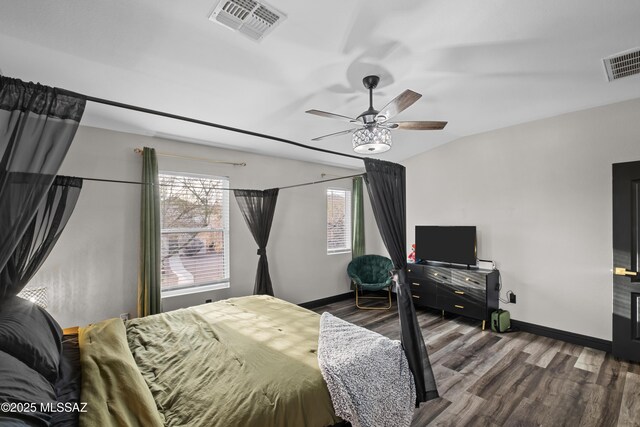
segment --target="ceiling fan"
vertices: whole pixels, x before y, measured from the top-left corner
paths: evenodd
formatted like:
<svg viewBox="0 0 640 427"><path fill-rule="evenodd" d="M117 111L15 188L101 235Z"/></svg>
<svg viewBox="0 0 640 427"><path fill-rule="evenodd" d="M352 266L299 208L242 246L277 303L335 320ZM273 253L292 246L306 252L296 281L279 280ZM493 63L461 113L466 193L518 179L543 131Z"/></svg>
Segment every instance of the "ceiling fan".
<svg viewBox="0 0 640 427"><path fill-rule="evenodd" d="M316 141L331 137L353 133L353 147L355 152L363 154L375 154L384 152L390 149L392 144L391 135L391 130L395 129L416 130L439 130L444 128L448 122L440 121L388 121L392 118L416 102L422 95L410 90L406 90L396 97L379 111L373 108L373 91L379 83L379 76L371 75L363 78L364 87L369 90L369 108L355 118L313 109L305 112L307 113L348 122L359 125L351 129L314 138L311 140Z"/></svg>

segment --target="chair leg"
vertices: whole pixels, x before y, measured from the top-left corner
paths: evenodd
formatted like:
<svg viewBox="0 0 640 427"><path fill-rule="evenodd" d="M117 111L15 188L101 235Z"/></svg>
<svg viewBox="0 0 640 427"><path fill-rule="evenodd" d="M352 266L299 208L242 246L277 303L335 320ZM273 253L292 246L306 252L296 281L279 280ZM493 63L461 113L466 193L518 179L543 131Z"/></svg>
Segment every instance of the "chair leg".
<svg viewBox="0 0 640 427"><path fill-rule="evenodd" d="M388 294L387 298L381 297L361 297L361 299L388 299L388 306L380 307L372 307L360 306L359 303L358 291L358 287L356 284L356 290L355 288L356 296L356 307L360 309L367 310L387 310L391 308L392 304L391 291L391 286L387 287L388 293Z"/></svg>

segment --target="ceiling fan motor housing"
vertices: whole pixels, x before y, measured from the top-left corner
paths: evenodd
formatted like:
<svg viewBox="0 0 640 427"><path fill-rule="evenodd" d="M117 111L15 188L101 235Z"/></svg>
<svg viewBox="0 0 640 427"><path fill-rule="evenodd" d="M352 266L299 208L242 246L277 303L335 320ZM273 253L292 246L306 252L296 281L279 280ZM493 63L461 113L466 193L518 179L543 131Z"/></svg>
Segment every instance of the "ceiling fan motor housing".
<svg viewBox="0 0 640 427"><path fill-rule="evenodd" d="M371 108L360 114L357 118L359 120L365 125L369 126L373 126L376 122L375 117L377 116L378 112L378 111L372 108Z"/></svg>
<svg viewBox="0 0 640 427"><path fill-rule="evenodd" d="M365 88L369 90L375 89L376 88L378 84L380 79L379 76L374 75L370 75L363 78L363 83Z"/></svg>

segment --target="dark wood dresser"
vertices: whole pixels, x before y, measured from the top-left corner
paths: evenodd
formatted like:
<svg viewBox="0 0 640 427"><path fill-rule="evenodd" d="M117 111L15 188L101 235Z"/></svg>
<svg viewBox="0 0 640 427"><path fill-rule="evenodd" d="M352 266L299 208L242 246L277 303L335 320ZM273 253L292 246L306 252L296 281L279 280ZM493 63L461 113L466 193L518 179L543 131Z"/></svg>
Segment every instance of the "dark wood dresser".
<svg viewBox="0 0 640 427"><path fill-rule="evenodd" d="M407 278L409 282L415 306L433 308L483 321L482 326L484 331L486 322L490 320L491 313L499 308L499 270L471 270L463 268L447 267L424 264L410 264L407 268Z"/></svg>

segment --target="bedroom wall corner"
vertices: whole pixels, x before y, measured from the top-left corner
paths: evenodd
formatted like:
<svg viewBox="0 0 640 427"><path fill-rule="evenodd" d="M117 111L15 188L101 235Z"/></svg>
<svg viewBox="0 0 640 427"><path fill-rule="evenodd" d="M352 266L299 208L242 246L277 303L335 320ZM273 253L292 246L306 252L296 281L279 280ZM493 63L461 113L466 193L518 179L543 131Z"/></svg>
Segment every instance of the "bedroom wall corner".
<svg viewBox="0 0 640 427"><path fill-rule="evenodd" d="M462 138L407 160L407 188L408 236L413 236L415 225L477 225L479 258L494 260L501 272L503 284L502 298L510 288L517 296L517 304L501 304L502 308L510 310L512 319L611 341L612 285L612 222L611 167L613 163L640 160L640 98L629 101L580 111Z"/></svg>

